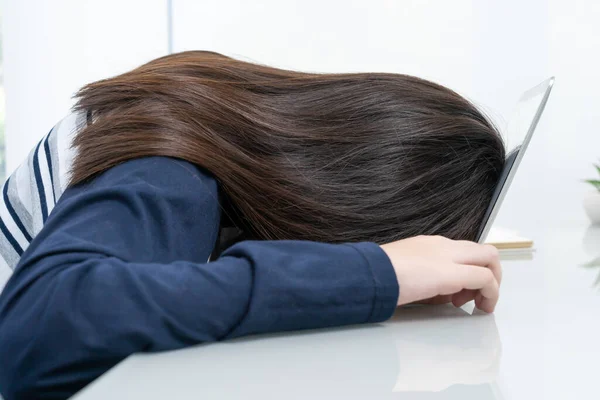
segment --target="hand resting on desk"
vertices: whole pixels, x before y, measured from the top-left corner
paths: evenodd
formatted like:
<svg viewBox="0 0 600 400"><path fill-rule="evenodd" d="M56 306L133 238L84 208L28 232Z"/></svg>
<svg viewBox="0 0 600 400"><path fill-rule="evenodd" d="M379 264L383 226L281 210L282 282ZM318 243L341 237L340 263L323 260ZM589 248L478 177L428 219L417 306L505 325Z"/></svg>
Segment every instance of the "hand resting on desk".
<svg viewBox="0 0 600 400"><path fill-rule="evenodd" d="M502 276L498 250L490 245L483 245L467 241L456 241L436 236L420 236L387 244L380 246L390 259L395 270L400 289L398 306L416 302L446 303L451 301L455 306L459 307L474 299L477 308L489 313L494 311L499 295L499 287Z"/></svg>

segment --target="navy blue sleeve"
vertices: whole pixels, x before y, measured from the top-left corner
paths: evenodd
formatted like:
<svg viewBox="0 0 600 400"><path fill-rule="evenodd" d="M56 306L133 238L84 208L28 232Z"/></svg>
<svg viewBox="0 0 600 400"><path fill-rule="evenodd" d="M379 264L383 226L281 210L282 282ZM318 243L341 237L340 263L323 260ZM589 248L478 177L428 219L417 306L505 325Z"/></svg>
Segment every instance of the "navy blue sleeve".
<svg viewBox="0 0 600 400"><path fill-rule="evenodd" d="M207 262L217 238L220 212L217 183L210 175L183 161L157 157L131 161L111 169L87 184L68 189L55 207L42 231L32 242L0 297L0 390L6 400L68 397L132 353L167 350L249 334L383 321L393 314L398 295L398 287L391 263L383 251L374 243L336 245L297 241L266 241L242 242L228 249L217 261Z"/></svg>

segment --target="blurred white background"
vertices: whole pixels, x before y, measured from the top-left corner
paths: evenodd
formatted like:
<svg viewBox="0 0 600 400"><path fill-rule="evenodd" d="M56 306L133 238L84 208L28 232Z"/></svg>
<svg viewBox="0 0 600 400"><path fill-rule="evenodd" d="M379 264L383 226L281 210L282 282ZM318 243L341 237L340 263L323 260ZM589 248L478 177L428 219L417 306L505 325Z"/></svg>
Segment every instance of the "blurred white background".
<svg viewBox="0 0 600 400"><path fill-rule="evenodd" d="M596 76L600 63L597 50L600 46L600 2L589 0L506 0L502 2L475 0L309 0L297 1L263 0L258 1L228 0L212 1L174 0L5 0L3 6L4 75L6 94L6 136L8 173L17 166L35 143L72 105L71 95L85 83L122 72L151 59L168 53L170 37L173 51L204 49L276 66L311 71L383 71L413 74L439 82L456 90L480 105L503 128L521 92L552 74L557 77L556 85L545 113L498 220L500 225L519 230L525 235L533 227L549 223L578 224L585 220L580 201L588 188L580 181L596 174L591 163L600 159L599 113L600 82ZM168 9L172 12L172 29L169 34Z"/></svg>

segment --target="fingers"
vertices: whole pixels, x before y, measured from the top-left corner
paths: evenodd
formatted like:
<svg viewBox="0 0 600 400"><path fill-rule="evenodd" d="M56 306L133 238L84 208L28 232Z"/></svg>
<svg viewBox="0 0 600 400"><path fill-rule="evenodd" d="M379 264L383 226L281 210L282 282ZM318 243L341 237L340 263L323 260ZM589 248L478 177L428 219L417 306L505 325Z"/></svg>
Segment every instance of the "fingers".
<svg viewBox="0 0 600 400"><path fill-rule="evenodd" d="M498 300L497 296L496 298L489 298L482 296L478 300L476 297L476 307L479 309L488 313L492 313L495 309Z"/></svg>
<svg viewBox="0 0 600 400"><path fill-rule="evenodd" d="M416 302L416 304L433 305L437 305L450 303L452 301L453 295L440 295L442 296L437 296L423 300Z"/></svg>
<svg viewBox="0 0 600 400"><path fill-rule="evenodd" d="M477 243L466 241L456 241L462 248L460 252L456 257L455 262L462 264L475 265L483 266L489 268L493 273L499 285L501 284L502 278L502 272L499 254L497 248L491 245L482 245Z"/></svg>
<svg viewBox="0 0 600 400"><path fill-rule="evenodd" d="M454 285L462 286L462 289L477 290L478 292L475 298L477 307L483 311L490 313L494 311L499 295L499 284L491 270L487 268L472 265L456 264L456 279L461 280L458 282L454 282Z"/></svg>
<svg viewBox="0 0 600 400"><path fill-rule="evenodd" d="M481 304L483 300L484 297L479 293L477 292L474 299L475 300L475 304L476 308L481 309Z"/></svg>
<svg viewBox="0 0 600 400"><path fill-rule="evenodd" d="M476 290L463 289L458 293L453 295L452 298L452 302L455 307L461 307L468 302L475 299L477 292Z"/></svg>
<svg viewBox="0 0 600 400"><path fill-rule="evenodd" d="M498 252L494 247L465 241L455 241L439 237L421 236L380 245L392 263L398 283L401 287L398 306L419 301L426 303L434 303L450 301L458 307L475 298L477 307L487 312L492 312L496 306L502 274Z"/></svg>

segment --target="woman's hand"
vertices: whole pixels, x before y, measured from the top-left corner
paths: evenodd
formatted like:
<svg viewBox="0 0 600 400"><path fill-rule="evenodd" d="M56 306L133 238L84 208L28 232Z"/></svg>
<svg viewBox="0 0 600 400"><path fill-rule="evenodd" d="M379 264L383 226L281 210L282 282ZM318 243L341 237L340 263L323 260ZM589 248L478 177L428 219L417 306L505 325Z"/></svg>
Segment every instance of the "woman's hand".
<svg viewBox="0 0 600 400"><path fill-rule="evenodd" d="M489 313L493 312L498 300L500 283L502 275L498 251L495 247L466 241L456 241L438 236L420 236L398 241L380 246L390 259L395 270L400 289L398 305L403 305L435 298L452 302L456 306L461 306L474 298L477 308Z"/></svg>

